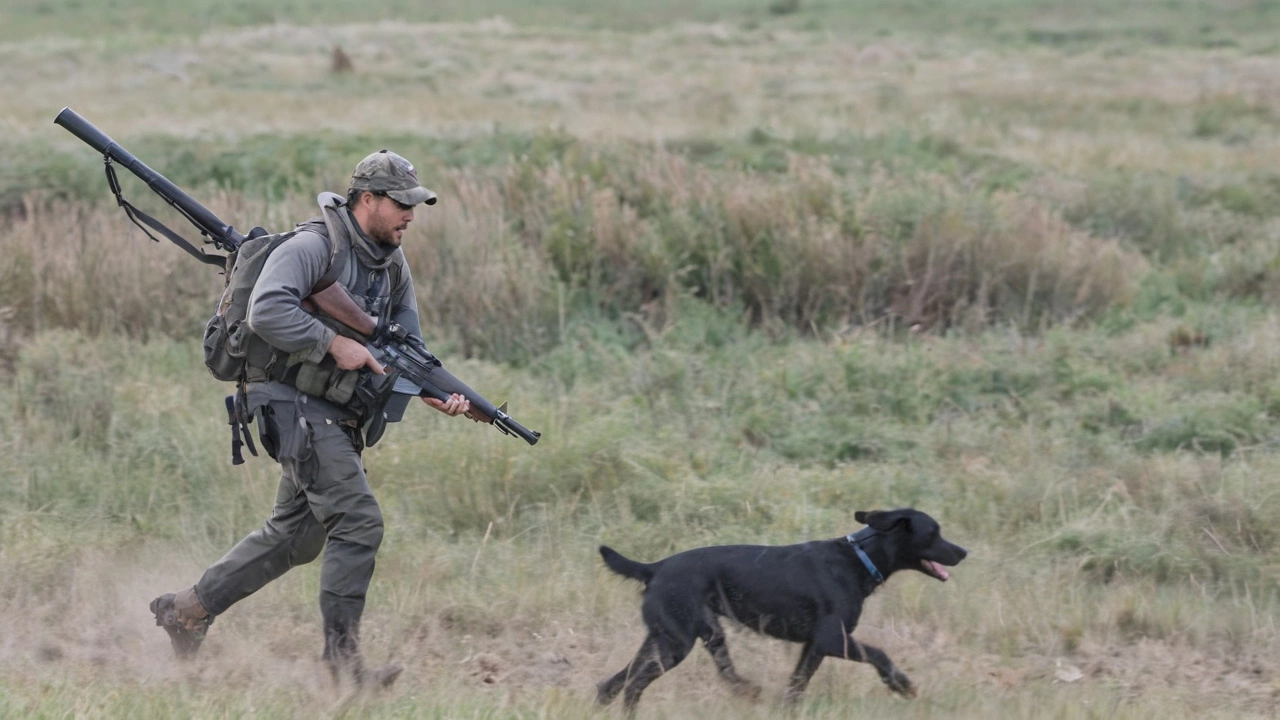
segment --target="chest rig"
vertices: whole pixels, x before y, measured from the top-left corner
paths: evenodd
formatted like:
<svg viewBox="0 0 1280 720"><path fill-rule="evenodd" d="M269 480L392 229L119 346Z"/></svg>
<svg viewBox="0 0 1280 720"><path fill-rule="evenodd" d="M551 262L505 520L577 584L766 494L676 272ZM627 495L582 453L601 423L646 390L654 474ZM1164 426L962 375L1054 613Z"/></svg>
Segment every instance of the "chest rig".
<svg viewBox="0 0 1280 720"><path fill-rule="evenodd" d="M299 226L299 230L315 232L327 240L331 248L330 267L313 291L322 290L334 283L338 283L367 314L380 317L390 311L392 290L400 280L402 256L394 253L379 261L356 244L368 243L355 225L342 197L333 193L322 193L318 198L322 215ZM291 353L278 350L258 339L262 352L250 354L245 380L250 383L274 380L286 383L309 395L319 397L347 410L362 420L369 409L364 407L355 393L361 374L360 370L341 370L332 356L326 354L320 362L309 361L310 348ZM364 341L353 329L321 312L314 317L339 334Z"/></svg>

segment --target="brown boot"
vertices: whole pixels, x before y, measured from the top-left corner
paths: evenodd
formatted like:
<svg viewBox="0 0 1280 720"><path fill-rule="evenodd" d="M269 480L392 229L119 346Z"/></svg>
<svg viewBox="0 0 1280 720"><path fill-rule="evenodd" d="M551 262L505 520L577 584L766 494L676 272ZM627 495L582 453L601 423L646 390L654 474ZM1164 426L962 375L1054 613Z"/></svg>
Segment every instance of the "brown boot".
<svg viewBox="0 0 1280 720"><path fill-rule="evenodd" d="M169 636L175 653L179 659L186 659L194 656L198 649L215 617L207 612L201 604L193 586L174 593L168 593L151 600L150 609L156 619L156 625L164 628Z"/></svg>

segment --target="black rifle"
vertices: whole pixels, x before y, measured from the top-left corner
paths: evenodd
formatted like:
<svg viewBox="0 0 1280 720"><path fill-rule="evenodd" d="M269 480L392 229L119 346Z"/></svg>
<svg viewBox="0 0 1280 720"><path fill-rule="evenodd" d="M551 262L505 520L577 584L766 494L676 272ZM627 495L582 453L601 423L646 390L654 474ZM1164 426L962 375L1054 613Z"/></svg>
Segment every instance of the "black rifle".
<svg viewBox="0 0 1280 720"><path fill-rule="evenodd" d="M230 269L236 251L246 239L267 233L257 226L244 236L166 178L143 163L87 120L68 107L63 109L54 121L103 155L107 178L111 191L130 219L153 240L160 242L146 228L151 227L200 261ZM393 324L389 328L399 328L399 332L372 332L373 327L362 327L363 320L377 321L368 316L358 317L352 310L364 315L340 285L334 284L313 293L303 302L310 309L318 309L344 323L350 318L362 322L351 326L370 340L370 350L381 363L392 368L420 389L419 396L446 400L454 393L464 396L471 404L473 418L494 426L505 434L519 436L532 446L539 440L540 433L529 430L505 413L506 403L498 407L444 369L439 361L402 328ZM199 229L205 241L228 254L207 253L127 201L122 195L113 162L125 167ZM371 418L370 445L381 435L381 412ZM233 438L237 438L238 407L230 400L228 409ZM240 464L238 448L233 442L233 464Z"/></svg>
<svg viewBox="0 0 1280 720"><path fill-rule="evenodd" d="M405 328L392 322L384 332L378 334L370 343L370 350L378 362L397 371L399 375L421 389L420 396L446 401L455 393L467 397L471 407L469 414L475 420L493 425L505 434L518 436L531 445L538 443L541 434L526 428L506 413L506 403L498 407L473 390L442 366L442 362L431 353Z"/></svg>
<svg viewBox="0 0 1280 720"><path fill-rule="evenodd" d="M527 429L506 413L506 403L498 407L451 374L435 356L426 349L421 340L397 323L384 323L364 311L345 289L335 283L322 291L314 292L303 301L303 308L313 312L319 311L335 320L363 341L378 362L390 369L387 376L366 375L363 398L366 407L380 407L396 377L402 377L417 387L419 396L445 401L453 394L463 395L472 405L468 415L477 421L493 425L505 434L518 436L531 445L537 443L541 433ZM367 442L370 446L380 437L383 427L382 418L375 416L366 432Z"/></svg>

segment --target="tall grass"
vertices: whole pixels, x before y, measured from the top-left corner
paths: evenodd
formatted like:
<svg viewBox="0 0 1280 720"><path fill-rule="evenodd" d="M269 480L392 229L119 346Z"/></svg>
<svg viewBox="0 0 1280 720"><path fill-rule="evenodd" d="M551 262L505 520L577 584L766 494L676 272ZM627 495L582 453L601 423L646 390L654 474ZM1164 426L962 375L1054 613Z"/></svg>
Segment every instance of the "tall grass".
<svg viewBox="0 0 1280 720"><path fill-rule="evenodd" d="M668 150L616 147L577 148L558 159L536 161L521 157L491 168L443 169L439 177L440 206L422 210L405 247L421 289L422 316L435 332L457 339L467 355L529 360L561 341L566 323L578 317L633 318L650 333L663 330L673 303L686 296L705 300L719 310L742 313L757 325L811 332L856 323L978 330L997 323L1032 330L1089 317L1127 301L1146 265L1139 254L1070 228L1052 208L1023 195L968 189L940 175L877 175L866 181L839 173L824 159L792 154L785 173L709 167ZM208 311L203 302L217 293L215 275L171 247L152 247L114 208L73 200L43 202L31 195L0 249L8 256L0 305L12 308L20 331L62 326L96 334L190 336ZM235 193L213 193L210 200L225 215L301 219L312 212L298 197L263 207Z"/></svg>

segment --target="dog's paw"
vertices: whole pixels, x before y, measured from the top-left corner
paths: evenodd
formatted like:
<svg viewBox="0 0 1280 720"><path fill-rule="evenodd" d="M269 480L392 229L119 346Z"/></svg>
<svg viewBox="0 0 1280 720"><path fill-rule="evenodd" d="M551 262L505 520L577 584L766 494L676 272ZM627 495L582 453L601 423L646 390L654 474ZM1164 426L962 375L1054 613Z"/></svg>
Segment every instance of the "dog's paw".
<svg viewBox="0 0 1280 720"><path fill-rule="evenodd" d="M884 683L894 692L906 697L912 698L917 696L917 691L915 687L907 676L898 670L894 669L888 677L884 678Z"/></svg>
<svg viewBox="0 0 1280 720"><path fill-rule="evenodd" d="M596 704L600 706L607 706L613 702L622 687L622 683L617 681L617 677L597 683L596 687L597 689Z"/></svg>

